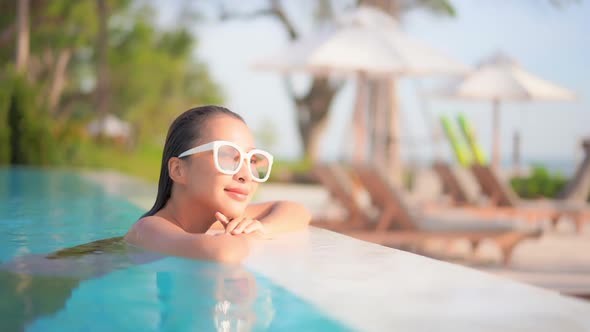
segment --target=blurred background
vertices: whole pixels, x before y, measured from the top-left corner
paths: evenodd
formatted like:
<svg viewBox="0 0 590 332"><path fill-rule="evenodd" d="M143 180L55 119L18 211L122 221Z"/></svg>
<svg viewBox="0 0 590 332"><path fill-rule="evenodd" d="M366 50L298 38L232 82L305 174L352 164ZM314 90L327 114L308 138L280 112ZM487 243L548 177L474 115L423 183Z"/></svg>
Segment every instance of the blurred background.
<svg viewBox="0 0 590 332"><path fill-rule="evenodd" d="M588 134L590 85L587 64L590 55L587 18L590 8L587 2L536 0L516 2L478 1L269 1L94 1L33 1L5 1L0 5L1 81L3 86L0 101L0 164L60 165L115 169L153 181L157 179L162 146L168 125L175 116L194 105L222 104L243 115L258 138L258 144L272 151L278 159L273 179L293 179L292 173L305 173L314 160L327 161L350 158L353 148L352 123L357 84L354 77L314 77L304 72L288 73L255 69L255 63L275 54L294 41L311 36L341 13L363 4L375 6L395 18L401 31L461 63L474 68L492 54L504 54L535 75L568 89L577 95L574 102L503 102L500 120L501 166L513 166L516 152L521 166L539 165L555 177L570 177L583 156L580 139ZM439 116L453 118L462 113L470 120L480 145L489 157L492 153L492 103L433 98L432 93L452 78L403 76L396 84L397 97L398 131L390 134L397 139L400 158L406 164L428 165L433 159L454 159L454 153L440 125Z"/></svg>
<svg viewBox="0 0 590 332"><path fill-rule="evenodd" d="M156 185L166 132L173 118L189 108L209 104L222 104L243 116L254 133L259 146L272 152L276 159L269 185L265 184L257 199L289 199L303 201L314 213L314 221L331 229L341 228L323 224L323 217L346 221L355 217L351 204L339 198L341 191L318 176L317 165L349 165L368 162L383 171L387 179L425 207L440 203L449 208L492 208L491 212L510 215L522 210L502 210L501 190L478 182L472 164L497 172L519 199L561 199L587 218L590 186L590 65L590 5L587 1L555 0L495 1L441 0L191 1L107 0L21 0L0 2L0 166L21 165L119 171ZM573 237L564 238L552 232L536 244L523 243L513 267L531 274L516 276L533 282L548 267L568 277L540 281L541 286L565 280L584 290L576 294L590 294L589 259L581 220L575 219ZM368 212L374 197L364 191L358 177L352 176L353 195ZM533 205L533 211L549 222L546 205ZM429 255L438 257L450 247L436 245ZM151 191L144 206L154 202Z"/></svg>

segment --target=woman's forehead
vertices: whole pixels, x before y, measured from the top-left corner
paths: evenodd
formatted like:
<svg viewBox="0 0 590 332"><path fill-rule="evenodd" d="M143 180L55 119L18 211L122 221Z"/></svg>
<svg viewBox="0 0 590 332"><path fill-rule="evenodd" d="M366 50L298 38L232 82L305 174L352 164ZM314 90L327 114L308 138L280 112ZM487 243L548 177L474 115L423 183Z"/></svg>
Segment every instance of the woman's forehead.
<svg viewBox="0 0 590 332"><path fill-rule="evenodd" d="M208 120L206 124L206 129L202 138L203 143L218 140L230 141L245 149L251 149L255 147L253 135L247 125L241 120L228 116L216 116Z"/></svg>

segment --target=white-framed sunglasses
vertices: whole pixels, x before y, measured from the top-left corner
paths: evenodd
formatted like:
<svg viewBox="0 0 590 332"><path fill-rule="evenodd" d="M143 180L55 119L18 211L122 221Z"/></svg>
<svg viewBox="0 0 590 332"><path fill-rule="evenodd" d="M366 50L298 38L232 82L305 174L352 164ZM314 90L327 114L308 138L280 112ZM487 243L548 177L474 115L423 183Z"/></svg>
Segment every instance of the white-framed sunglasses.
<svg viewBox="0 0 590 332"><path fill-rule="evenodd" d="M213 151L215 165L218 171L227 175L233 175L238 173L242 166L245 158L250 166L248 168L254 181L259 182L265 182L269 178L273 161L273 157L269 152L258 149L253 149L246 153L236 144L232 142L219 140L203 144L188 150L180 154L177 158L181 158L202 152Z"/></svg>

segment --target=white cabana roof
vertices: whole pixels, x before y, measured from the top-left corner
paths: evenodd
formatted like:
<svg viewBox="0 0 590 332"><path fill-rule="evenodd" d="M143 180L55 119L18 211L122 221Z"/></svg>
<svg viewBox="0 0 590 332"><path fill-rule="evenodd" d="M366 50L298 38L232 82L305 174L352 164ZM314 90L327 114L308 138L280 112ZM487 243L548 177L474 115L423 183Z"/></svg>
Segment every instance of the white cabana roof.
<svg viewBox="0 0 590 332"><path fill-rule="evenodd" d="M128 137L131 133L131 129L130 125L126 122L111 114L107 114L102 123L101 124L101 119L96 119L90 122L87 127L88 132L92 136L97 136L102 130L102 134L108 137Z"/></svg>
<svg viewBox="0 0 590 332"><path fill-rule="evenodd" d="M320 30L289 45L277 54L261 60L254 64L254 68L272 70L283 72L309 72L322 75L339 74L354 74L358 72L364 72L373 76L384 76L388 75L405 76L444 74L462 74L467 72L469 68L438 51L410 37L401 31L392 17L376 9L368 7L361 7L338 16L334 23Z"/></svg>
<svg viewBox="0 0 590 332"><path fill-rule="evenodd" d="M444 95L457 98L484 100L513 101L570 101L576 98L574 93L566 89L555 84L542 79L526 71L515 61L502 54L497 54L481 62L479 68L464 78L446 88L443 93Z"/></svg>

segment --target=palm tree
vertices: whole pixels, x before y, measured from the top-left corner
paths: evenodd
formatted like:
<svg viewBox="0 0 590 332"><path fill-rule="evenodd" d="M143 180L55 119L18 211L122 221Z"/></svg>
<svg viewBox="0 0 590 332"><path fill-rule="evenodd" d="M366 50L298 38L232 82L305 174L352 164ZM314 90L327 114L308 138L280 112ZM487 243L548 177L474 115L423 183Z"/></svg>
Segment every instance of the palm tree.
<svg viewBox="0 0 590 332"><path fill-rule="evenodd" d="M24 73L27 69L29 54L30 33L29 20L30 16L29 13L30 5L29 0L18 0L17 5L17 36L16 61L16 68L19 73Z"/></svg>
<svg viewBox="0 0 590 332"><path fill-rule="evenodd" d="M97 61L97 84L95 92L95 101L96 109L101 127L99 133L103 133L102 127L110 106L109 76L108 63L108 33L107 24L109 15L106 0L96 0L98 12L98 31L96 47Z"/></svg>

